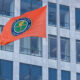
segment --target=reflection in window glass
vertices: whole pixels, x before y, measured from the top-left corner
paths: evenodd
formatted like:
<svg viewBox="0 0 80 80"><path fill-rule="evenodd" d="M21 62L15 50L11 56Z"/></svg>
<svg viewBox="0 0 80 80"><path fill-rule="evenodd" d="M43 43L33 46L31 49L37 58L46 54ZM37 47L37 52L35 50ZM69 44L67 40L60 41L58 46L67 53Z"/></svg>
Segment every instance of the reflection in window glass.
<svg viewBox="0 0 80 80"><path fill-rule="evenodd" d="M76 21L75 19L76 26L76 30L80 30L80 9L78 8L76 8L75 13Z"/></svg>
<svg viewBox="0 0 80 80"><path fill-rule="evenodd" d="M3 25L0 25L0 34L1 34L3 27Z"/></svg>
<svg viewBox="0 0 80 80"><path fill-rule="evenodd" d="M22 14L31 10L31 0L21 0L21 14ZM25 6L26 6L26 7L25 8Z"/></svg>
<svg viewBox="0 0 80 80"><path fill-rule="evenodd" d="M48 2L48 24L54 26L56 26L56 4Z"/></svg>
<svg viewBox="0 0 80 80"><path fill-rule="evenodd" d="M13 42L11 43L10 43L4 46L0 46L0 50L8 51L13 52L14 50L14 42ZM3 25L0 25L0 33L1 33L3 29Z"/></svg>
<svg viewBox="0 0 80 80"><path fill-rule="evenodd" d="M32 10L39 8L42 6L42 0L31 0L32 4ZM36 5L35 6L35 4L36 4Z"/></svg>
<svg viewBox="0 0 80 80"><path fill-rule="evenodd" d="M71 80L70 77L70 72L68 71L63 71L62 69L61 74L61 80Z"/></svg>
<svg viewBox="0 0 80 80"><path fill-rule="evenodd" d="M49 43L48 41L49 48L48 46L49 50L49 58L54 59L58 58L57 57L57 40L56 36L49 35Z"/></svg>
<svg viewBox="0 0 80 80"><path fill-rule="evenodd" d="M39 53L41 57L41 48L42 44L41 46L42 41L41 43L41 38L35 37L31 37L30 41L31 39L31 54L34 55L39 56Z"/></svg>
<svg viewBox="0 0 80 80"><path fill-rule="evenodd" d="M49 68L49 80L57 80L57 70L55 69Z"/></svg>
<svg viewBox="0 0 80 80"><path fill-rule="evenodd" d="M80 73L77 73L77 80L80 80Z"/></svg>
<svg viewBox="0 0 80 80"><path fill-rule="evenodd" d="M2 15L13 16L14 12L14 0L0 0L0 14Z"/></svg>
<svg viewBox="0 0 80 80"><path fill-rule="evenodd" d="M68 6L60 5L60 25L62 28L66 28L69 29L70 25L70 16L69 7Z"/></svg>
<svg viewBox="0 0 80 80"><path fill-rule="evenodd" d="M0 80L13 80L13 63L10 61L0 60Z"/></svg>
<svg viewBox="0 0 80 80"><path fill-rule="evenodd" d="M78 39L76 42L76 53L77 57L76 55L76 61L79 62L80 62L80 41Z"/></svg>
<svg viewBox="0 0 80 80"><path fill-rule="evenodd" d="M20 80L42 80L42 68L38 66L29 65L27 64L22 64L21 62L20 67Z"/></svg>
<svg viewBox="0 0 80 80"><path fill-rule="evenodd" d="M61 58L64 62L65 61L69 62L70 60L70 40L67 38L61 38L60 44L61 42L60 47L61 45Z"/></svg>
<svg viewBox="0 0 80 80"><path fill-rule="evenodd" d="M42 6L42 0L21 0L21 14L22 14L29 11L39 8ZM26 7L25 8L25 6L26 6Z"/></svg>
<svg viewBox="0 0 80 80"><path fill-rule="evenodd" d="M25 54L37 56L42 56L42 39L37 37L32 37L30 38L29 36L28 38L24 38L20 40L20 53Z"/></svg>
<svg viewBox="0 0 80 80"><path fill-rule="evenodd" d="M42 71L41 67L35 66L31 66L31 80L42 80Z"/></svg>
<svg viewBox="0 0 80 80"><path fill-rule="evenodd" d="M22 64L20 64L20 80L30 80L30 72L31 74L30 69L30 65Z"/></svg>
<svg viewBox="0 0 80 80"><path fill-rule="evenodd" d="M14 42L10 43L4 46L1 46L1 50L13 52L14 50Z"/></svg>

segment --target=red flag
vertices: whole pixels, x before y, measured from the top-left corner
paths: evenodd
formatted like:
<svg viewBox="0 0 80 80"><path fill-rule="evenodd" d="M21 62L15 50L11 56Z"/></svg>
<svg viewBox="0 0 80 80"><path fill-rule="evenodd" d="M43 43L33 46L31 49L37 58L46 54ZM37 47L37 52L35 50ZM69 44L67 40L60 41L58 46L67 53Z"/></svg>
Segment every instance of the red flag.
<svg viewBox="0 0 80 80"><path fill-rule="evenodd" d="M37 9L33 11L28 12L20 16L11 18L4 27L2 32L0 36L0 43L1 45L5 45L16 40L26 37L32 37L30 36L37 37L42 37L46 38L46 7L48 6L44 6L44 7Z"/></svg>

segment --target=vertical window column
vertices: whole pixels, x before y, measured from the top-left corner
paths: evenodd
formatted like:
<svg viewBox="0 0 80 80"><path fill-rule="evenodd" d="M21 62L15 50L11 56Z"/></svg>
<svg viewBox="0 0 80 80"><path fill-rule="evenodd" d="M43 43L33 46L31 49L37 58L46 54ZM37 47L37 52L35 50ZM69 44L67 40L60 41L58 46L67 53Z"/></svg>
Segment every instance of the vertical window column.
<svg viewBox="0 0 80 80"><path fill-rule="evenodd" d="M27 54L37 56L42 56L42 39L37 37L28 37L30 38L25 38L20 40L20 53L25 54ZM21 14L22 14L26 12L28 12L36 9L41 7L42 5L42 0L21 0L21 12L20 10ZM26 7L25 8L25 6L26 6Z"/></svg>

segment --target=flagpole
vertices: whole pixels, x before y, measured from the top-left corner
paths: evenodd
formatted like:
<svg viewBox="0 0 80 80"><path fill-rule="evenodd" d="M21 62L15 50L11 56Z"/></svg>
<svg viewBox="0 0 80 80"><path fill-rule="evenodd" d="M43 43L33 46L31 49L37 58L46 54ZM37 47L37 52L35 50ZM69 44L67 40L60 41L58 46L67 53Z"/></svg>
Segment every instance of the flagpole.
<svg viewBox="0 0 80 80"><path fill-rule="evenodd" d="M59 12L60 14L59 9L60 9L59 6L59 0L56 0L57 10L57 80L61 80L61 61L60 48L60 17Z"/></svg>

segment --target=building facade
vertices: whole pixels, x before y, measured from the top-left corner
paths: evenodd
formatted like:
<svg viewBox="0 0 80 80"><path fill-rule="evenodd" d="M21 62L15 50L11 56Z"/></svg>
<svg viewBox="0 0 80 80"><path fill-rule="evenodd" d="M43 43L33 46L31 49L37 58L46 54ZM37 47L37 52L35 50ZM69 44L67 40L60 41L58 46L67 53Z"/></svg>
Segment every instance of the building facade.
<svg viewBox="0 0 80 80"><path fill-rule="evenodd" d="M3 27L10 18L13 17L18 16L24 13L29 11L34 10L41 7L45 5L47 5L47 13L46 18L47 16L46 23L47 27L46 25L47 38L30 37L21 39L4 46L0 46L0 80L80 80L80 4L80 0L39 0L0 0L0 34L3 29Z"/></svg>

